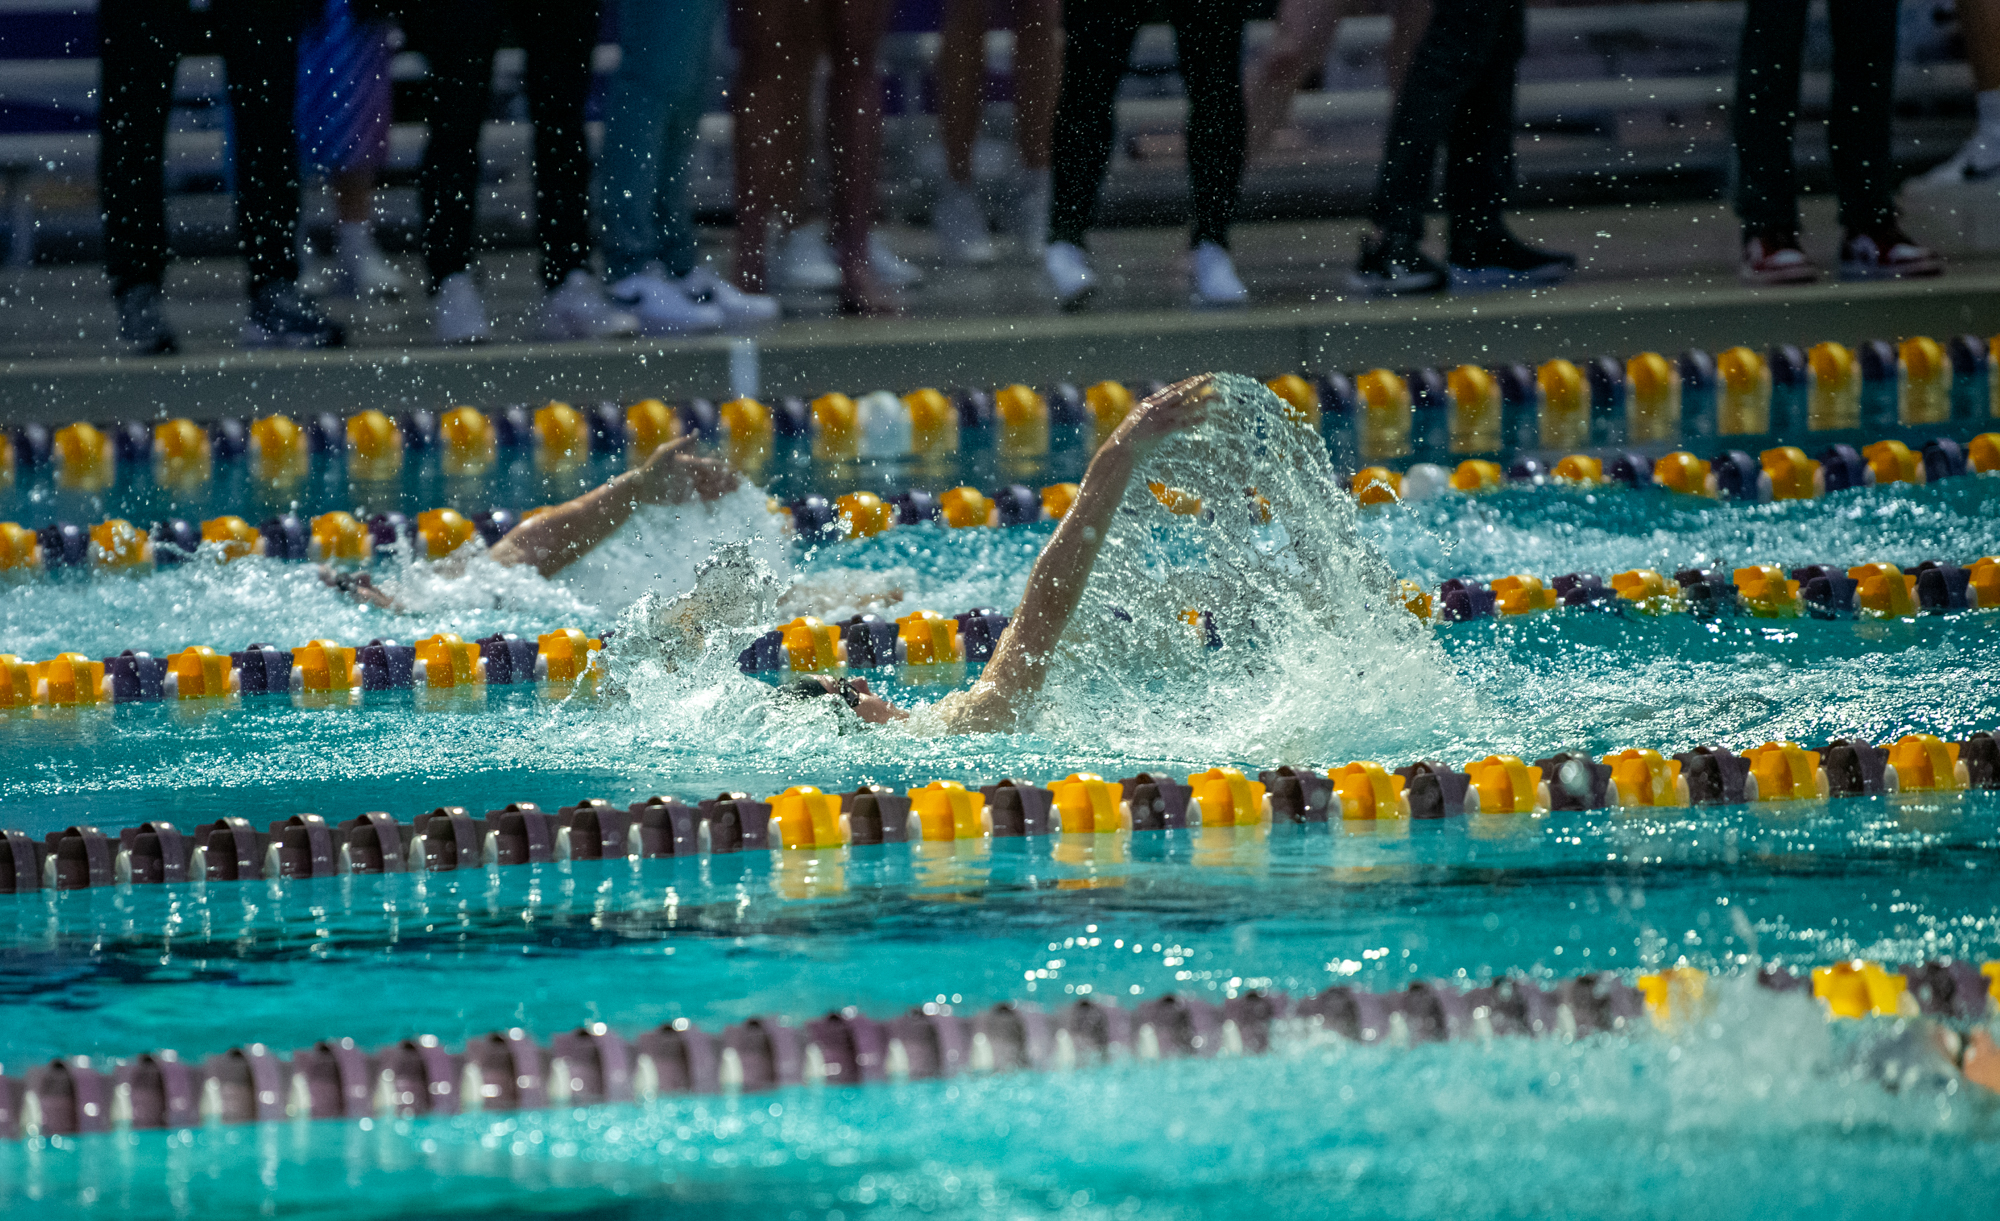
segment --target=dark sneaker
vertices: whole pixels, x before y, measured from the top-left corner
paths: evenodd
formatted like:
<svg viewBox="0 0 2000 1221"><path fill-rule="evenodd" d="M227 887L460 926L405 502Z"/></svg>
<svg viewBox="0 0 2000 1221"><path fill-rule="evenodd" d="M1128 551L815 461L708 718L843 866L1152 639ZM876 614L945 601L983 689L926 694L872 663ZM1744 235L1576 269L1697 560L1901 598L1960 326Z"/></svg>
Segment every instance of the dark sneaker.
<svg viewBox="0 0 2000 1221"><path fill-rule="evenodd" d="M241 342L245 347L306 349L344 346L345 334L341 324L324 316L299 290L294 282L272 281L258 288L252 298L249 318L241 332Z"/></svg>
<svg viewBox="0 0 2000 1221"><path fill-rule="evenodd" d="M1453 288L1472 290L1546 286L1563 281L1576 267L1576 258L1572 254L1544 250L1528 245L1503 231L1494 236L1462 244L1454 242L1449 261Z"/></svg>
<svg viewBox="0 0 2000 1221"><path fill-rule="evenodd" d="M1819 270L1802 251L1796 234L1755 233L1745 238L1738 276L1747 284L1769 286L1811 283L1819 277Z"/></svg>
<svg viewBox="0 0 2000 1221"><path fill-rule="evenodd" d="M120 323L120 337L132 354L144 356L175 355L179 350L177 337L167 325L161 313L159 287L151 284L138 284L127 289L116 297Z"/></svg>
<svg viewBox="0 0 2000 1221"><path fill-rule="evenodd" d="M1427 293L1444 289L1448 283L1448 276L1444 267L1425 254L1416 240L1403 236L1371 234L1362 239L1360 256L1350 278L1350 285L1357 290L1387 296Z"/></svg>
<svg viewBox="0 0 2000 1221"><path fill-rule="evenodd" d="M1893 222L1871 230L1848 233L1841 246L1841 274L1844 279L1873 280L1926 277L1940 275L1944 269L1943 261L1935 252L1916 243Z"/></svg>

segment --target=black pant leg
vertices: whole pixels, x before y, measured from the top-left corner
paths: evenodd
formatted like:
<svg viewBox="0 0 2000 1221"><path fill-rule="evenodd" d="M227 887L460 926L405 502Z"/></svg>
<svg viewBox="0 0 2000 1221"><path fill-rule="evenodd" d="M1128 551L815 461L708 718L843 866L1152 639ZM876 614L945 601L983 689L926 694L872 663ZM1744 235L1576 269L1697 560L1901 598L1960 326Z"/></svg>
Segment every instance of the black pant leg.
<svg viewBox="0 0 2000 1221"><path fill-rule="evenodd" d="M592 246L587 217L590 171L585 131L585 107L592 80L592 59L599 23L599 6L596 0L511 0L515 26L528 44L523 84L534 129L534 167L537 235L541 250L544 283L553 289L572 271L588 266Z"/></svg>
<svg viewBox="0 0 2000 1221"><path fill-rule="evenodd" d="M1494 0L1485 32L1490 49L1485 62L1461 98L1452 118L1446 140L1444 195L1452 249L1466 248L1503 230L1502 215L1514 178L1515 95L1517 67L1525 46L1525 5L1522 0Z"/></svg>
<svg viewBox="0 0 2000 1221"><path fill-rule="evenodd" d="M190 28L184 11L149 0L101 0L97 11L101 73L99 187L106 269L116 294L141 284L160 285L168 257L164 210L164 152L166 124L177 63Z"/></svg>
<svg viewBox="0 0 2000 1221"><path fill-rule="evenodd" d="M1792 134L1798 117L1801 63L1810 0L1747 0L1739 56L1732 121L1738 160L1737 211L1746 234L1764 230L1791 236L1799 230ZM1884 3L1893 16L1895 5Z"/></svg>
<svg viewBox="0 0 2000 1221"><path fill-rule="evenodd" d="M297 232L301 191L295 118L299 14L296 6L264 0L214 5L213 40L225 59L228 95L233 111L238 245L246 255L251 293L269 282L297 280Z"/></svg>
<svg viewBox="0 0 2000 1221"><path fill-rule="evenodd" d="M1178 63L1189 99L1187 150L1191 200L1191 245L1209 241L1225 246L1240 196L1245 154L1246 120L1241 68L1245 5L1239 0L1178 0L1169 10L1175 31Z"/></svg>
<svg viewBox="0 0 2000 1221"><path fill-rule="evenodd" d="M1421 238L1426 208L1430 200L1438 146L1446 140L1461 102L1495 50L1489 32L1495 22L1490 0L1434 0L1432 15L1397 98L1389 126L1370 217L1385 234Z"/></svg>
<svg viewBox="0 0 2000 1221"><path fill-rule="evenodd" d="M1115 95L1127 65L1143 8L1141 0L1072 0L1064 5L1065 46L1062 83L1053 124L1051 204L1048 239L1082 245L1111 157L1115 126Z"/></svg>
<svg viewBox="0 0 2000 1221"><path fill-rule="evenodd" d="M1839 220L1844 229L1869 230L1896 218L1895 179L1892 142L1893 96L1898 34L1898 6L1878 0L1828 0L1833 50L1829 127L1830 161L1839 201Z"/></svg>
<svg viewBox="0 0 2000 1221"><path fill-rule="evenodd" d="M404 25L412 48L425 54L428 65L428 140L419 176L423 216L422 241L433 292L448 277L471 268L475 205L480 182L479 137L489 104L493 57L500 35L498 18L488 5L460 0L431 0L404 10Z"/></svg>

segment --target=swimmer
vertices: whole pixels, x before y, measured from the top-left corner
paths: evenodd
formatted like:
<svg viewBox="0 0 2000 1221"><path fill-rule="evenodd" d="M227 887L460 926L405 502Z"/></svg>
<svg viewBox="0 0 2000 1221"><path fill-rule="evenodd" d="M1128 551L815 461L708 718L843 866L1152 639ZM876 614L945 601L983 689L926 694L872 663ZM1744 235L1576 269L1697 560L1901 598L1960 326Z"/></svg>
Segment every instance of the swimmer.
<svg viewBox="0 0 2000 1221"><path fill-rule="evenodd" d="M1932 1018L1910 1021L1893 1035L1859 1049L1858 1064L1865 1075L1893 1092L1905 1093L1926 1089L1941 1089L1959 1081L2000 1094L2000 1050L1987 1028L1975 1025L1964 1034Z"/></svg>
<svg viewBox="0 0 2000 1221"><path fill-rule="evenodd" d="M936 708L943 728L950 733L1010 732L1045 683L1050 659L1081 597L1111 521L1137 464L1170 435L1201 423L1214 396L1212 375L1203 375L1171 385L1136 404L1090 462L1076 499L1032 568L1023 597L979 679L970 689L946 696ZM838 696L864 721L878 724L904 719L910 714L869 691L865 681L814 675L780 689L795 697Z"/></svg>
<svg viewBox="0 0 2000 1221"><path fill-rule="evenodd" d="M1213 375L1204 374L1166 387L1136 404L1092 458L1074 501L1031 570L1023 597L978 681L970 689L947 696L935 708L944 730L954 733L1009 732L1044 685L1052 654L1078 603L1135 467L1169 436L1200 424L1215 397ZM503 565L530 565L544 576L554 576L611 535L642 505L712 501L735 489L739 477L722 462L689 454L690 438L660 447L643 465L513 528L494 545L488 556ZM809 676L780 689L782 698L839 697L865 722L880 724L906 719L910 714L871 692L865 680ZM322 578L369 604L395 610L395 600L361 575L322 571Z"/></svg>

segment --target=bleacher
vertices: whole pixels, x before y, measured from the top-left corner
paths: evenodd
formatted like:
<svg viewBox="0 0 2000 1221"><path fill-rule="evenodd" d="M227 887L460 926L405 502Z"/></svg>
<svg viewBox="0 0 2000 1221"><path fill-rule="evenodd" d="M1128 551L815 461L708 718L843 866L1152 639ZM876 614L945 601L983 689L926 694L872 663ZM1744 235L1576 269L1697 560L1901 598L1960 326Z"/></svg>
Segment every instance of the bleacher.
<svg viewBox="0 0 2000 1221"><path fill-rule="evenodd" d="M1533 8L1519 100L1519 201L1713 196L1725 188L1731 167L1727 114L1741 4L1714 1ZM95 0L0 0L0 190L5 190L0 247L9 263L97 256ZM1384 15L1349 18L1313 88L1299 94L1278 155L1252 165L1245 182L1246 209L1250 215L1329 215L1365 204L1391 102L1380 61L1390 24ZM1180 133L1185 110L1166 26L1145 29L1119 106L1120 139L1104 201L1113 222L1176 218L1186 189ZM175 246L187 252L225 250L230 242L228 123L219 58L191 57L182 64L168 149L169 218ZM921 216L942 163L932 133L938 0L903 0L884 51L885 163L881 184L886 207L905 216ZM1946 156L1967 130L1972 80L1936 24L1929 1L1905 6L1904 62L1899 70L1898 162L1912 171ZM521 242L530 236L529 133L517 90L522 54L511 50L496 57L494 109L482 142L487 190L479 217L488 242ZM417 219L412 184L423 146L420 56L404 53L395 60L399 105L382 200L391 242L411 240ZM728 210L731 119L722 106L731 54L722 46L699 141L695 190L698 212L719 220ZM998 194L1004 193L1010 103L991 104L978 169ZM1827 44L1823 12L1816 19L1804 93L1808 119L1825 112ZM991 96L1006 98L1010 34L995 31L987 42ZM1826 150L1818 123L1800 132L1799 153L1810 181ZM618 62L614 28L596 53L599 87ZM1253 49L1271 33L1262 21L1250 30Z"/></svg>

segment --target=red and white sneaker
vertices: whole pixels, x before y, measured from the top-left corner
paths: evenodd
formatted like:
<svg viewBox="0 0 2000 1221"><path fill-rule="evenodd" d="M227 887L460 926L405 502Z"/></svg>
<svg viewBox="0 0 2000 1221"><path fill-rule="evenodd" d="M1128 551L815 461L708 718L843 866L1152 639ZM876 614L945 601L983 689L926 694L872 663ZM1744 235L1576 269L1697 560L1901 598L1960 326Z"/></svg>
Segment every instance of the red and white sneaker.
<svg viewBox="0 0 2000 1221"><path fill-rule="evenodd" d="M1844 279L1873 280L1925 277L1940 275L1944 269L1943 260L1933 251L1914 242L1894 222L1871 231L1849 232L1841 246L1841 274Z"/></svg>
<svg viewBox="0 0 2000 1221"><path fill-rule="evenodd" d="M1811 283L1819 277L1819 270L1802 251L1795 236L1766 234L1755 234L1745 240L1738 274L1744 282L1755 285L1783 285Z"/></svg>

